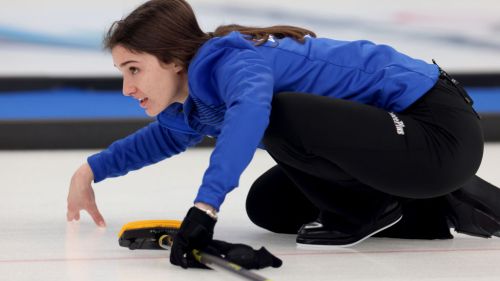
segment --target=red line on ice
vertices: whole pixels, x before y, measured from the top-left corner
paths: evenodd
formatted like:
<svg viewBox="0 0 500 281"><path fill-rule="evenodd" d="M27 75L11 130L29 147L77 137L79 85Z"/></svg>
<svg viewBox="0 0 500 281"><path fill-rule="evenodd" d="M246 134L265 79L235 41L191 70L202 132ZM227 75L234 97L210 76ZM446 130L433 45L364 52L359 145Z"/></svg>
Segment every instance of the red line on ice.
<svg viewBox="0 0 500 281"><path fill-rule="evenodd" d="M462 249L410 249L388 250L358 251L346 249L345 251L320 250L314 251L298 250L297 252L279 253L274 253L278 256L303 256L326 255L344 255L367 254L380 254L403 253L411 254L414 253L438 253L461 252L491 252L500 251L500 248L466 248ZM37 263L60 262L79 262L86 261L90 262L97 261L110 261L133 260L150 260L163 259L168 260L168 256L161 256L157 257L153 256L145 257L99 257L77 258L51 258L29 259L8 259L0 260L0 264L17 263Z"/></svg>

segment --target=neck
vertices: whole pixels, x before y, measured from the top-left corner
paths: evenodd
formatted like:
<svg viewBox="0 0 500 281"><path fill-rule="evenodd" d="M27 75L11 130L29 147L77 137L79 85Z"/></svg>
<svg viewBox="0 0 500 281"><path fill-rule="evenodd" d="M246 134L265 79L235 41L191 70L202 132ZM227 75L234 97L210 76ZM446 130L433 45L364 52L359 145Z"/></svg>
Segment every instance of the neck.
<svg viewBox="0 0 500 281"><path fill-rule="evenodd" d="M181 78L182 83L181 81L180 93L178 102L183 103L184 103L187 98L189 94L189 88L188 84L187 73L185 72L183 72L179 75L182 75Z"/></svg>

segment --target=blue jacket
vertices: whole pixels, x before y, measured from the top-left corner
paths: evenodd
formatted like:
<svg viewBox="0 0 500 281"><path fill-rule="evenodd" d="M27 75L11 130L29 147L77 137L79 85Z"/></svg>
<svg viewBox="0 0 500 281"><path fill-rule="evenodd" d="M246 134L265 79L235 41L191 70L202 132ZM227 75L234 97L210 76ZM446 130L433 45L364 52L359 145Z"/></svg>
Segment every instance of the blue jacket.
<svg viewBox="0 0 500 281"><path fill-rule="evenodd" d="M209 166L205 173L195 202L205 202L219 209L227 193L237 186L241 174L251 160L268 125L272 98L275 93L286 91L301 92L355 101L396 112L402 111L428 91L436 82L439 74L437 66L411 58L385 45L376 45L368 41L340 41L331 39L306 37L305 43L301 44L289 38L281 39L272 38L263 45L257 47L238 32L233 32L223 37L212 38L201 47L191 62L188 69L189 96L184 104L174 103L158 115L157 121L129 136L112 144L108 149L87 158L94 173L95 183L109 177L118 176L177 154L197 143L206 135L218 138L211 156Z"/></svg>

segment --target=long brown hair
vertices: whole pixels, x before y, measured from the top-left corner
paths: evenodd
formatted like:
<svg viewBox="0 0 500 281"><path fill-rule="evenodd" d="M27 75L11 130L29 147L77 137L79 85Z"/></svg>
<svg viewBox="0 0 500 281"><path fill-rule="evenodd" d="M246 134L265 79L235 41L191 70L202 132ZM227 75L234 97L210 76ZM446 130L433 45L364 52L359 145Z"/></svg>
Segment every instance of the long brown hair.
<svg viewBox="0 0 500 281"><path fill-rule="evenodd" d="M268 40L271 35L279 39L286 37L292 38L301 43L303 43L305 39L304 37L308 35L312 37L316 37L316 34L312 31L299 27L292 26L286 25L279 25L268 27L262 27L264 28L257 27L243 26L235 24L230 25L226 25L220 26L212 33L208 33L214 36L223 36L233 31L237 31L242 34L249 35L252 40L256 41L255 45L258 46L264 44Z"/></svg>
<svg viewBox="0 0 500 281"><path fill-rule="evenodd" d="M120 45L131 51L149 53L165 63L177 62L187 67L189 63L203 43L215 36L223 36L233 31L238 31L243 34L249 35L251 40L256 41L255 45L260 45L266 42L270 35L280 38L289 37L303 43L305 34L316 38L315 33L309 30L297 27L283 25L261 28L236 25L226 25L220 26L213 32L206 33L201 30L191 6L185 0L150 0L141 5L124 18L113 23L104 38L104 47L111 51L115 46Z"/></svg>

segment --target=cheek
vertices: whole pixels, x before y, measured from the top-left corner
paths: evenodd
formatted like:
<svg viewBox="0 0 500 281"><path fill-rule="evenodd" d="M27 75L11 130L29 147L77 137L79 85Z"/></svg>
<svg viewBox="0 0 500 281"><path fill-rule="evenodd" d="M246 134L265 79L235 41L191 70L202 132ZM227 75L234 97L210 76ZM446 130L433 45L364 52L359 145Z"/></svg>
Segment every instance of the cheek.
<svg viewBox="0 0 500 281"><path fill-rule="evenodd" d="M157 83L154 88L154 94L152 90L151 94L153 101L152 99L152 104L156 109L161 111L167 107L174 101L176 96L177 96L177 92L173 85L172 81L162 81L162 83L158 83L158 80Z"/></svg>
<svg viewBox="0 0 500 281"><path fill-rule="evenodd" d="M165 79L163 85L163 90L164 94L169 96L171 98L177 95L180 89L180 85L179 78L176 76L168 76L170 77L165 77Z"/></svg>
<svg viewBox="0 0 500 281"><path fill-rule="evenodd" d="M146 94L155 99L155 103L159 105L164 106L170 104L172 99L178 95L180 88L180 76L175 73L168 71L158 71L153 75L151 76L143 83L145 92Z"/></svg>

